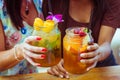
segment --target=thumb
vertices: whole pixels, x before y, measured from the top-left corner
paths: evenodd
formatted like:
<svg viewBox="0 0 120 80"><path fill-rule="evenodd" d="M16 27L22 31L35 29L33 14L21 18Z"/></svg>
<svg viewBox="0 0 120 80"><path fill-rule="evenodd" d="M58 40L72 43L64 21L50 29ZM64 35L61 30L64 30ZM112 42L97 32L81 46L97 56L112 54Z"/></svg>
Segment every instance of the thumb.
<svg viewBox="0 0 120 80"><path fill-rule="evenodd" d="M87 68L87 72L88 71L96 66L97 62L98 61L94 62L94 64L93 64L89 67Z"/></svg>

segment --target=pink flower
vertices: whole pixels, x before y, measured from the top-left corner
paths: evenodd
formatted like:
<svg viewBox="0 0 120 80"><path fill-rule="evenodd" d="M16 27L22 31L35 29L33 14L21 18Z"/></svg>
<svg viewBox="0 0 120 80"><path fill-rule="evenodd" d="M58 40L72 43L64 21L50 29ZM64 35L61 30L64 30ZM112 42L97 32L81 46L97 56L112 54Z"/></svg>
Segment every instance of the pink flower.
<svg viewBox="0 0 120 80"><path fill-rule="evenodd" d="M12 42L14 44L18 43L21 39L21 34L17 31L18 32L14 32L9 38L10 42Z"/></svg>
<svg viewBox="0 0 120 80"><path fill-rule="evenodd" d="M46 20L52 20L56 22L56 23L63 22L62 17L62 15L60 14L55 14L57 15L50 14L52 15L47 16Z"/></svg>

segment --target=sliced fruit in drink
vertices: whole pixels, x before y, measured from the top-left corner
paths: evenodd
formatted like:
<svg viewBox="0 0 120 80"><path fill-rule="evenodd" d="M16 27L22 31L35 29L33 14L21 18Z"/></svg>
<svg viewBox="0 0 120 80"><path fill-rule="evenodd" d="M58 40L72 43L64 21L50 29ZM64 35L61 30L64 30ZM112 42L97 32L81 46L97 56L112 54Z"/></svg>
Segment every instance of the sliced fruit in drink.
<svg viewBox="0 0 120 80"><path fill-rule="evenodd" d="M44 28L43 26L42 31L47 32L49 32L54 29L55 24L54 21L50 20L46 20L44 23Z"/></svg>
<svg viewBox="0 0 120 80"><path fill-rule="evenodd" d="M44 23L44 21L43 20L39 18L35 18L34 24L33 25L35 30L39 31L43 25Z"/></svg>
<svg viewBox="0 0 120 80"><path fill-rule="evenodd" d="M83 45L80 49L80 51L79 49L80 53L82 53L87 51L87 45Z"/></svg>

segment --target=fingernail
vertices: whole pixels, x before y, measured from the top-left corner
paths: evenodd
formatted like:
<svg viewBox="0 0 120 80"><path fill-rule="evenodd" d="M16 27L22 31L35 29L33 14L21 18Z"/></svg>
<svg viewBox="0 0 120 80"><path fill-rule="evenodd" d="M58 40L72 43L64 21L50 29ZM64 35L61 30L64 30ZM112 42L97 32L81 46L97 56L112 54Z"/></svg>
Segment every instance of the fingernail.
<svg viewBox="0 0 120 80"><path fill-rule="evenodd" d="M68 74L68 72L65 73Z"/></svg>
<svg viewBox="0 0 120 80"><path fill-rule="evenodd" d="M59 75L60 78L63 78L63 75Z"/></svg>
<svg viewBox="0 0 120 80"><path fill-rule="evenodd" d="M87 72L88 71L91 69L87 68Z"/></svg>
<svg viewBox="0 0 120 80"><path fill-rule="evenodd" d="M45 52L48 50L45 48L44 48L40 51Z"/></svg>
<svg viewBox="0 0 120 80"><path fill-rule="evenodd" d="M80 57L84 57L84 54L80 54Z"/></svg>
<svg viewBox="0 0 120 80"><path fill-rule="evenodd" d="M40 57L43 59L47 58L46 57L46 55L42 54Z"/></svg>
<svg viewBox="0 0 120 80"><path fill-rule="evenodd" d="M85 61L84 60L80 60L81 63L85 63Z"/></svg>
<svg viewBox="0 0 120 80"><path fill-rule="evenodd" d="M88 45L87 50L90 50L90 46L89 47Z"/></svg>
<svg viewBox="0 0 120 80"><path fill-rule="evenodd" d="M43 38L37 37L36 40L41 40Z"/></svg>
<svg viewBox="0 0 120 80"><path fill-rule="evenodd" d="M68 74L67 76L66 74L66 78L69 78Z"/></svg>

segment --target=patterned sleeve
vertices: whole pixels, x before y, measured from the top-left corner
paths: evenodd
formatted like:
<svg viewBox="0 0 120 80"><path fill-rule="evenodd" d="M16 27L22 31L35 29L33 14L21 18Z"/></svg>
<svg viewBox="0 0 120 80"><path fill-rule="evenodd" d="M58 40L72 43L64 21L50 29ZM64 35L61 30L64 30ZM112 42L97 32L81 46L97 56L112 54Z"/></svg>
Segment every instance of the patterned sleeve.
<svg viewBox="0 0 120 80"><path fill-rule="evenodd" d="M2 9L3 5L3 0L0 0L0 9Z"/></svg>
<svg viewBox="0 0 120 80"><path fill-rule="evenodd" d="M3 5L3 0L0 0L0 20L1 18Z"/></svg>

